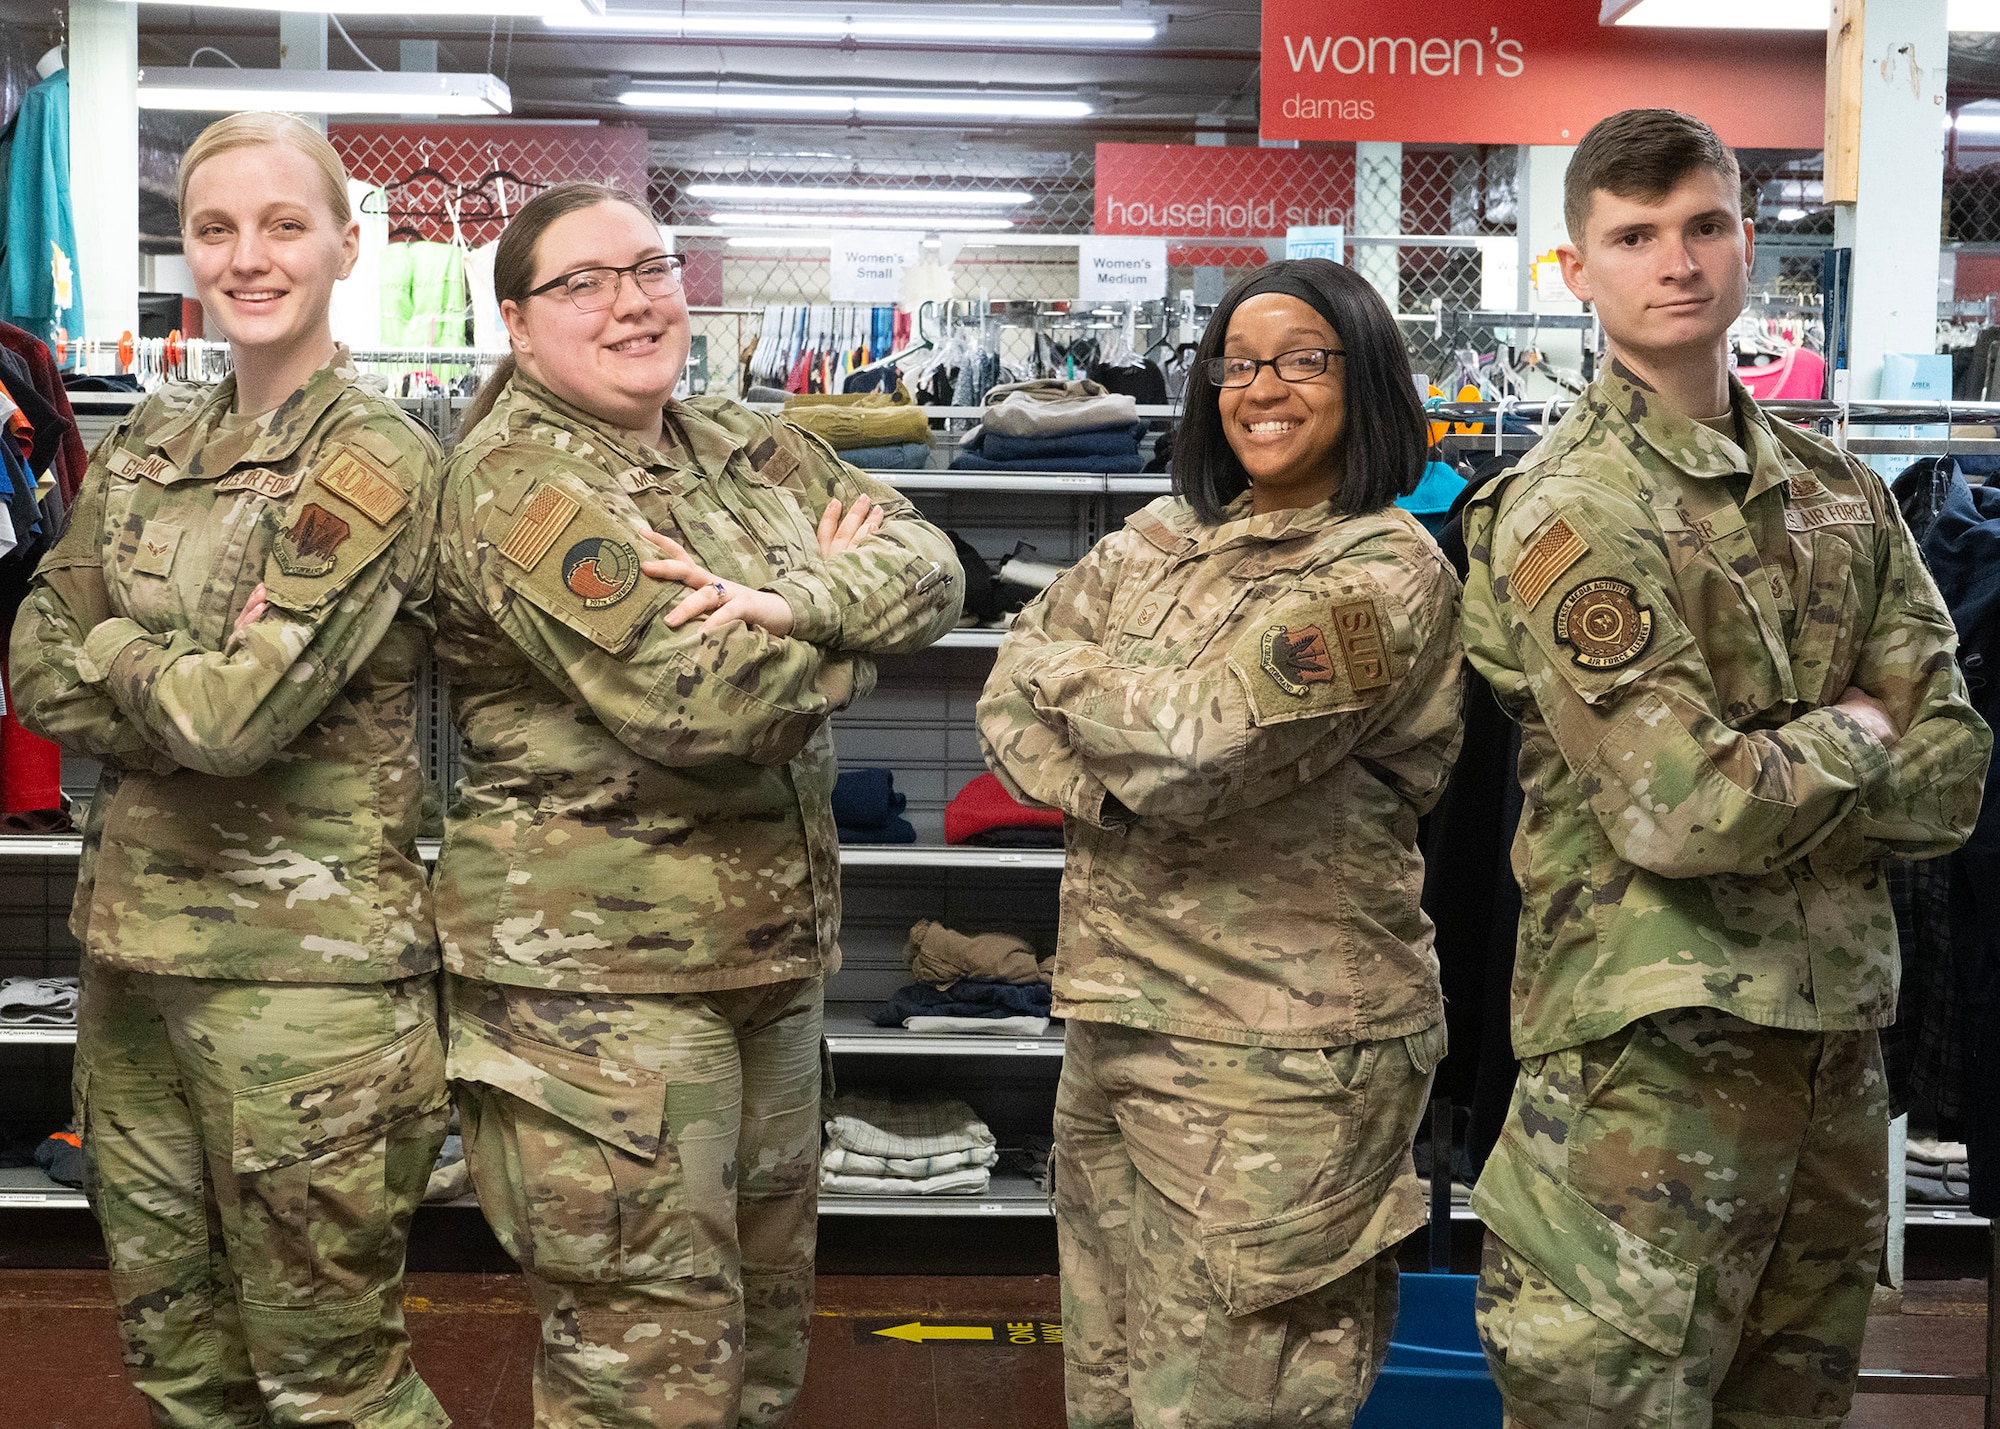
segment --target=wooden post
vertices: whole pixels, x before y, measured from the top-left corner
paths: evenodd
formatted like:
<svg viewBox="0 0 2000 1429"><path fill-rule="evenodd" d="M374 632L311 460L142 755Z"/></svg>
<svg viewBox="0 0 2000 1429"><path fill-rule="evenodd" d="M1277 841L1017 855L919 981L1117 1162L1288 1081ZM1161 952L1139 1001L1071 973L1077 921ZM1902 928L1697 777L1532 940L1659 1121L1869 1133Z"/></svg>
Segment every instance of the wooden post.
<svg viewBox="0 0 2000 1429"><path fill-rule="evenodd" d="M1833 204L1857 202L1859 186L1863 52L1863 25L1866 0L1835 0L1828 29L1824 179L1825 202Z"/></svg>

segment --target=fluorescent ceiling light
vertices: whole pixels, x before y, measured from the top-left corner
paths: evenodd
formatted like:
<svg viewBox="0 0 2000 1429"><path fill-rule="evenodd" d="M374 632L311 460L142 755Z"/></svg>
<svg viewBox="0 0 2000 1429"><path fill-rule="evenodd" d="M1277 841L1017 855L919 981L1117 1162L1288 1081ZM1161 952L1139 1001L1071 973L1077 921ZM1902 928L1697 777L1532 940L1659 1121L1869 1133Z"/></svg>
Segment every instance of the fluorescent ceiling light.
<svg viewBox="0 0 2000 1429"><path fill-rule="evenodd" d="M781 227L860 229L885 229L927 231L996 231L1010 229L1014 226L1011 220L1000 218L941 217L936 216L795 214L719 211L709 215L709 222L716 227L751 229Z"/></svg>
<svg viewBox="0 0 2000 1429"><path fill-rule="evenodd" d="M1091 104L1078 100L1056 100L1004 95L964 94L854 94L737 90L630 90L618 96L619 103L636 108L681 111L747 112L974 118L1061 119L1086 117L1093 112Z"/></svg>
<svg viewBox="0 0 2000 1429"><path fill-rule="evenodd" d="M856 203L911 204L928 203L959 207L1009 207L1031 203L1034 197L1028 192L957 189L938 187L833 187L699 182L688 185L687 193L694 199L744 203L764 202L785 203L806 203L819 205Z"/></svg>
<svg viewBox="0 0 2000 1429"><path fill-rule="evenodd" d="M603 0L193 0L194 7L356 15L542 18L550 24L591 21L603 10ZM191 0L138 0L138 3L188 5Z"/></svg>
<svg viewBox="0 0 2000 1429"><path fill-rule="evenodd" d="M930 44L977 41L999 41L1032 44L1144 44L1155 38L1159 25L1143 12L1114 8L999 6L951 11L904 6L842 5L834 15L799 9L771 14L771 7L697 10L682 4L667 12L620 10L581 16L550 16L546 23L554 27L697 39L725 37Z"/></svg>
<svg viewBox="0 0 2000 1429"><path fill-rule="evenodd" d="M1825 31L1830 21L1829 0L1761 0L1746 6L1739 0L1601 0L1600 24L1638 27ZM1947 0L1947 25L1954 32L2000 31L2000 0Z"/></svg>
<svg viewBox="0 0 2000 1429"><path fill-rule="evenodd" d="M314 114L351 114L485 116L511 113L509 87L489 74L353 71L259 70L228 68L151 67L139 71L137 106L147 109L207 111L278 110Z"/></svg>
<svg viewBox="0 0 2000 1429"><path fill-rule="evenodd" d="M1776 218L1782 222L1795 222L1807 218L1807 211L1801 208L1785 207L1777 211Z"/></svg>
<svg viewBox="0 0 2000 1429"><path fill-rule="evenodd" d="M2000 134L2000 114L1989 111L1977 113L1960 112L1956 117L1954 126L1960 135L1989 135Z"/></svg>

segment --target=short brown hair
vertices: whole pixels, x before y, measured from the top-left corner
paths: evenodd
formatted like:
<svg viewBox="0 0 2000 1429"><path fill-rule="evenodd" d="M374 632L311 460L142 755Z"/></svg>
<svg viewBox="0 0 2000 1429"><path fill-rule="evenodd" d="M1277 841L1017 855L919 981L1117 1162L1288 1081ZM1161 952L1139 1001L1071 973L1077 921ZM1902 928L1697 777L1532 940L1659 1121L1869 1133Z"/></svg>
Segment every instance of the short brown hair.
<svg viewBox="0 0 2000 1429"><path fill-rule="evenodd" d="M1564 217L1570 241L1581 246L1595 191L1603 190L1621 198L1635 198L1650 202L1661 200L1692 172L1705 169L1726 179L1740 198L1741 176L1737 158L1708 125L1691 115L1670 109L1630 109L1602 119L1586 133L1568 167L1564 185Z"/></svg>
<svg viewBox="0 0 2000 1429"><path fill-rule="evenodd" d="M328 208L337 226L344 228L353 220L347 190L347 173L338 154L318 128L296 115L272 111L249 111L233 114L206 127L184 154L179 167L177 197L181 222L186 223L188 192L192 175L205 162L227 151L266 144L287 145L304 155L319 171Z"/></svg>

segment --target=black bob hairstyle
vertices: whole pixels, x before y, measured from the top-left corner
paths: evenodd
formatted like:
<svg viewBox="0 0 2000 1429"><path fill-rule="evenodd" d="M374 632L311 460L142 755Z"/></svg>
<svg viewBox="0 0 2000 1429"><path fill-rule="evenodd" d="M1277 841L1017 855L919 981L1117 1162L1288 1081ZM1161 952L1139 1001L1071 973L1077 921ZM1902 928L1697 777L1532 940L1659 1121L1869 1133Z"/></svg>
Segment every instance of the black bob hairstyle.
<svg viewBox="0 0 2000 1429"><path fill-rule="evenodd" d="M1219 389L1207 379L1207 360L1224 355L1230 321L1248 286L1258 278L1279 275L1304 282L1322 295L1345 359L1335 359L1329 369L1340 372L1344 393L1344 427L1339 447L1343 475L1331 497L1336 514L1357 515L1376 511L1416 489L1429 456L1426 423L1403 342L1393 317L1375 288L1350 268L1321 257L1276 261L1236 283L1215 310L1200 345L1186 387L1184 412L1173 450L1173 486L1202 522L1212 526L1225 520L1225 506L1249 487L1249 477L1228 443L1219 409Z"/></svg>

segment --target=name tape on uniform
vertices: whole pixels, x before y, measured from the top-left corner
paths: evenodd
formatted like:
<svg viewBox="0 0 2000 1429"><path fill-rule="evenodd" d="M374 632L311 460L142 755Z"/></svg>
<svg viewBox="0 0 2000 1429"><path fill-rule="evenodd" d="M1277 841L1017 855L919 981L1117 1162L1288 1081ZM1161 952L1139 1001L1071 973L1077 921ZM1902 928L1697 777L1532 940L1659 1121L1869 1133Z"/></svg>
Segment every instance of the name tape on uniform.
<svg viewBox="0 0 2000 1429"><path fill-rule="evenodd" d="M1835 499L1818 505L1787 507L1785 513L1785 523L1788 530L1803 533L1834 525L1873 525L1874 513L1867 501L1858 499Z"/></svg>
<svg viewBox="0 0 2000 1429"><path fill-rule="evenodd" d="M499 545L501 554L524 570L533 571L581 508L579 503L555 487L544 485L536 490L513 527Z"/></svg>
<svg viewBox="0 0 2000 1429"><path fill-rule="evenodd" d="M303 483L305 474L303 470L285 474L262 468L251 468L227 474L215 484L217 493L248 491L272 499L282 499L295 493Z"/></svg>

